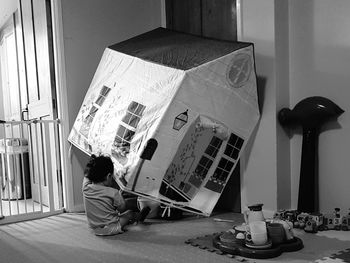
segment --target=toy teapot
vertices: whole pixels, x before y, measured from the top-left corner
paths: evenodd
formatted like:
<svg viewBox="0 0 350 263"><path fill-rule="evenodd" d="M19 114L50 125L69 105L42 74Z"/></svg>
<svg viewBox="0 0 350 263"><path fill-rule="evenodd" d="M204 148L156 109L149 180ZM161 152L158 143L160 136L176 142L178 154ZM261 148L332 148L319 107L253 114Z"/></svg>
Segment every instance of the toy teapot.
<svg viewBox="0 0 350 263"><path fill-rule="evenodd" d="M255 221L265 221L264 214L263 216L262 208L263 204L256 204L248 206L249 210L243 212L244 216L244 217L246 224L248 224Z"/></svg>

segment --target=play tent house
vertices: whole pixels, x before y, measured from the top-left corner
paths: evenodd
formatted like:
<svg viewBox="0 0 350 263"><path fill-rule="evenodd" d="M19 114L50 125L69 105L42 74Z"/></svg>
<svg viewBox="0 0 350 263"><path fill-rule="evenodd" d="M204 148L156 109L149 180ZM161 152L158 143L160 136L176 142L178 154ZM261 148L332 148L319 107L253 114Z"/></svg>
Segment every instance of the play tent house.
<svg viewBox="0 0 350 263"><path fill-rule="evenodd" d="M144 34L106 48L70 134L69 141L87 154L98 153L109 154L114 161L117 181L123 190L192 212L210 216L260 116L258 108L253 48L251 43L221 41L199 37L159 28Z"/></svg>

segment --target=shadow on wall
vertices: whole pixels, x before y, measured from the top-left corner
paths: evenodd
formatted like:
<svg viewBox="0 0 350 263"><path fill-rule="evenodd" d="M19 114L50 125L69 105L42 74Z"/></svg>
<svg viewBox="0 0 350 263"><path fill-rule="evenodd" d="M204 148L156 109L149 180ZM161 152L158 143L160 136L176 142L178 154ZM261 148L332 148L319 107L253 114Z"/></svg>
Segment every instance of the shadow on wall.
<svg viewBox="0 0 350 263"><path fill-rule="evenodd" d="M242 186L243 179L242 178L245 173L247 167L246 167L248 162L247 162L250 157L253 146L253 144L256 138L258 129L260 124L261 118L260 118L256 126L252 132L251 136L247 142L246 149L245 147L244 154L244 159L240 161L240 167L241 175L240 173L241 189L241 193L243 189ZM265 95L267 79L265 76L257 76L257 85L258 99L259 109L261 116L263 113L263 107L265 100Z"/></svg>
<svg viewBox="0 0 350 263"><path fill-rule="evenodd" d="M71 147L73 147L72 152L72 157L77 161L72 161L73 192L74 198L74 204L78 206L74 208L75 212L84 212L82 192L82 182L83 180L85 167L89 159L89 156L74 146Z"/></svg>
<svg viewBox="0 0 350 263"><path fill-rule="evenodd" d="M258 100L259 110L262 115L263 109L263 107L265 96L266 83L267 81L266 77L262 76L257 76L257 84Z"/></svg>
<svg viewBox="0 0 350 263"><path fill-rule="evenodd" d="M265 97L265 92L266 88L267 78L263 76L257 76L257 83L258 101L259 109L261 116L263 113L263 108ZM259 126L261 120L260 118L256 126L253 131L251 136L248 141L244 152L245 159L248 160L252 149L254 140L255 140L256 136ZM244 164L241 166L243 166L241 170L245 170Z"/></svg>

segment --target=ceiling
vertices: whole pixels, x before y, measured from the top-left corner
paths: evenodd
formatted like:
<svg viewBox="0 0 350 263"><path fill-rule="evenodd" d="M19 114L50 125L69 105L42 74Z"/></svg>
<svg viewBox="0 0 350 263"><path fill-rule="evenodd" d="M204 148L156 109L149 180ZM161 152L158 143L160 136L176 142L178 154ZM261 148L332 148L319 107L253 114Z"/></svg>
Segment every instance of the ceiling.
<svg viewBox="0 0 350 263"><path fill-rule="evenodd" d="M0 0L0 28L4 25L13 12L17 9L18 1L16 0Z"/></svg>

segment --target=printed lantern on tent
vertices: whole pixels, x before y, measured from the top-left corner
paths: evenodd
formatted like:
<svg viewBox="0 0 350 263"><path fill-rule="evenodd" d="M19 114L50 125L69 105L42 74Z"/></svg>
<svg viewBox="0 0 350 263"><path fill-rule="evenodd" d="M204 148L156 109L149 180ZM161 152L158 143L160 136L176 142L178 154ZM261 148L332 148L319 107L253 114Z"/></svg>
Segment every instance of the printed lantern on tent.
<svg viewBox="0 0 350 263"><path fill-rule="evenodd" d="M109 154L114 162L116 180L123 190L186 210L205 215L210 215L222 192L260 116L258 108L253 48L251 43L234 42L213 40L159 28L109 47L104 53L69 136L69 141L87 154L98 153Z"/></svg>

